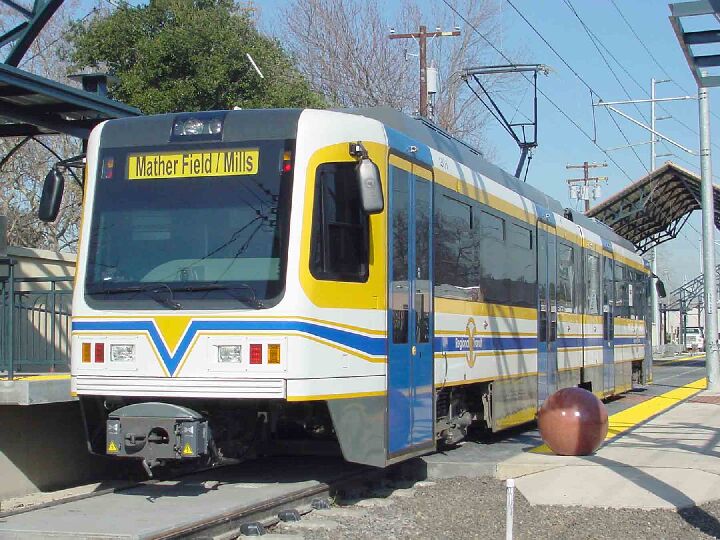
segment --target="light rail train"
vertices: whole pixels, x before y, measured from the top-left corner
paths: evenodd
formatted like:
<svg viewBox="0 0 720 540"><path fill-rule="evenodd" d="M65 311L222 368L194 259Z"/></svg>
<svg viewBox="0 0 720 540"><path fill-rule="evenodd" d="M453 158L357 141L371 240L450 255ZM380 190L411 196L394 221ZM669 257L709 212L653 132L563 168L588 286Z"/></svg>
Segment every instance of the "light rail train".
<svg viewBox="0 0 720 540"><path fill-rule="evenodd" d="M85 192L72 321L72 388L81 402L91 452L141 459L147 468L175 460L241 458L268 451L286 441L335 441L348 461L382 467L462 440L471 424L497 431L533 420L541 403L558 388L582 385L603 399L650 380L652 365L648 312L650 271L627 240L488 163L479 153L430 124L385 108L337 111L303 110L252 110L160 115L107 121L93 130L87 149ZM57 173L46 182L40 215L52 220L62 193Z"/></svg>

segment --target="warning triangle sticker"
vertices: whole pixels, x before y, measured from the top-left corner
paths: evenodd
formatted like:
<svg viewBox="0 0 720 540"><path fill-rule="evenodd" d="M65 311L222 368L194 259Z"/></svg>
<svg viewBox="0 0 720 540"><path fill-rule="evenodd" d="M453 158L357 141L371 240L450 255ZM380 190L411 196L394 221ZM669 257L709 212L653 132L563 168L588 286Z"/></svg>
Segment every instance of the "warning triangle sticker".
<svg viewBox="0 0 720 540"><path fill-rule="evenodd" d="M182 454L185 455L192 455L193 453L193 451L189 443L186 443L183 449Z"/></svg>
<svg viewBox="0 0 720 540"><path fill-rule="evenodd" d="M116 445L114 441L110 441L110 442L108 445L107 451L110 452L118 452L118 446Z"/></svg>

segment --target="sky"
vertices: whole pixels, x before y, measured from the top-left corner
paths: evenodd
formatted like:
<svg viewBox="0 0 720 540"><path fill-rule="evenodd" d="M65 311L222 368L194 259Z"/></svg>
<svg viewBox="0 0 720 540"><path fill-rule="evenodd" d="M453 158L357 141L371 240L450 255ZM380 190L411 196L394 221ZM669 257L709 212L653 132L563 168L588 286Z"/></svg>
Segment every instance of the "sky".
<svg viewBox="0 0 720 540"><path fill-rule="evenodd" d="M595 174L609 177L607 184L602 186L602 199L610 196L646 174L650 167L650 144L603 153L600 148L607 149L649 141L649 133L600 107L593 108L590 102L649 98L651 78L671 80L657 85L657 97L697 96L697 87L668 19L669 9L667 0L487 0L498 7L501 38L495 44L513 61L544 64L552 68L549 76L539 76L539 88L582 129L583 133L541 96L538 103L538 146L531 161L527 181L557 199L565 206L578 207L578 201L569 199L566 178L582 176L582 170L568 171L565 165L585 162L608 163L608 167L594 170ZM699 212L695 212L676 240L659 247L659 274L672 287L701 273ZM657 116L671 116L657 123L657 131L696 152L699 146L697 100L669 102L657 107ZM495 163L513 173L520 152L513 140L496 124L488 132ZM286 16L287 0L254 0L260 16L260 28L272 34L278 21ZM710 90L711 125L714 143L712 150L714 181L720 179L720 90ZM659 143L656 154L674 154L657 158L657 167L669 159L699 174L699 158L668 144ZM440 0L418 0L421 9L429 14L425 23L430 29L436 26L432 13L450 9ZM651 109L647 103L636 106L622 105L617 107L646 124ZM521 87L514 97L525 95L525 101L514 101L520 112L529 111L531 93ZM608 67L582 24L600 40L598 44L613 71ZM397 2L387 1L383 4L390 20L397 9ZM459 17L453 16L462 32L474 32ZM411 56L405 69L418 71ZM498 55L494 55L496 63L507 63ZM504 103L512 117L514 107ZM80 3L80 12L86 2L90 10L90 0ZM555 54L543 38L560 54ZM588 136L597 138L595 145Z"/></svg>

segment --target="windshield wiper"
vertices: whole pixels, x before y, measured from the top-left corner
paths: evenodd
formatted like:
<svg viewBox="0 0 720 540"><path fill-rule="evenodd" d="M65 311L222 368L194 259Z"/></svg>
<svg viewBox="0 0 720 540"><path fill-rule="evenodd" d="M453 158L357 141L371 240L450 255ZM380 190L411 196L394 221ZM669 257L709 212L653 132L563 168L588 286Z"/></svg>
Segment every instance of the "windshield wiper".
<svg viewBox="0 0 720 540"><path fill-rule="evenodd" d="M104 288L97 292L107 295L134 292L144 293L158 303L173 310L179 310L183 306L173 299L173 290L167 284L149 284L144 286L132 286L116 288ZM171 293L169 297L163 296L160 291L165 290Z"/></svg>
<svg viewBox="0 0 720 540"><path fill-rule="evenodd" d="M263 303L257 298L254 288L245 283L226 285L217 283L213 284L188 285L169 287L171 291L193 292L194 291L214 291L214 290L227 292L230 296L246 305L255 309L261 309L265 307ZM246 290L250 293L247 297L243 297L236 293L240 290Z"/></svg>

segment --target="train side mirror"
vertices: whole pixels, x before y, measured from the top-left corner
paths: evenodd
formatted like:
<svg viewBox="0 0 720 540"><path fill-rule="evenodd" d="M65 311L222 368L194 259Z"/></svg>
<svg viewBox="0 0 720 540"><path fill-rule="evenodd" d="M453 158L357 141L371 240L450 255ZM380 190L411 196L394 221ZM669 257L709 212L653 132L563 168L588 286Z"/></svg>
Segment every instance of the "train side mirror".
<svg viewBox="0 0 720 540"><path fill-rule="evenodd" d="M655 285L658 297L663 298L667 297L665 286L663 281L658 278Z"/></svg>
<svg viewBox="0 0 720 540"><path fill-rule="evenodd" d="M377 166L368 158L362 158L356 166L356 172L362 206L365 213L370 214L374 214L381 213L384 208L384 202L379 170Z"/></svg>
<svg viewBox="0 0 720 540"><path fill-rule="evenodd" d="M384 203L380 173L378 167L369 157L367 151L361 142L349 143L349 153L358 160L355 170L363 211L367 214L377 214L382 212L384 208Z"/></svg>
<svg viewBox="0 0 720 540"><path fill-rule="evenodd" d="M57 169L53 168L47 175L45 179L38 210L38 216L40 220L47 223L54 222L58 215L61 205L64 188L64 176Z"/></svg>

